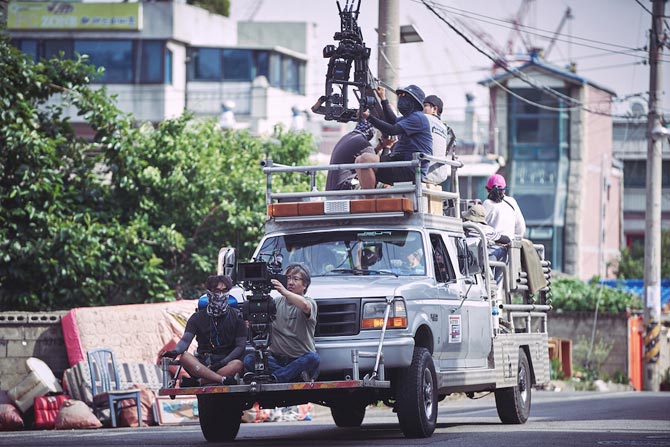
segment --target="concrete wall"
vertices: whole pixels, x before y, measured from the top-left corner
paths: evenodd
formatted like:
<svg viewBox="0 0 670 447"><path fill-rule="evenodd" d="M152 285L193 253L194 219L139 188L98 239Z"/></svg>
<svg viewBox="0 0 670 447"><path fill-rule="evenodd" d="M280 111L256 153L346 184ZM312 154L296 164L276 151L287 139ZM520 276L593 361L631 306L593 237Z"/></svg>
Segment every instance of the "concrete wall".
<svg viewBox="0 0 670 447"><path fill-rule="evenodd" d="M611 375L618 371L628 374L628 345L627 316L623 314L599 314L597 318L595 344L602 340L612 346L610 353L600 372ZM593 312L576 312L560 313L552 312L548 319L548 328L549 336L552 337L572 340L573 360L573 371L577 364L574 357L576 346L580 341L590 342L593 328Z"/></svg>
<svg viewBox="0 0 670 447"><path fill-rule="evenodd" d="M25 361L32 356L44 361L52 370L57 378L62 377L63 371L69 367L61 326L61 318L67 312L38 313L25 312L1 312L0 317L0 390L9 390L20 382L28 372Z"/></svg>

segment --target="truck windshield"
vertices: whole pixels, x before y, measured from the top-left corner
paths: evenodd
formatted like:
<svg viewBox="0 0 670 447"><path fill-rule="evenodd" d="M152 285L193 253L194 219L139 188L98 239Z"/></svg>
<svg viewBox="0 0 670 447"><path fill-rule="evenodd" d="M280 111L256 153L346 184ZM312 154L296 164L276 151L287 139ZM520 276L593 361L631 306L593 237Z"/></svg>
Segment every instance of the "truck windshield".
<svg viewBox="0 0 670 447"><path fill-rule="evenodd" d="M269 237L263 243L255 259L259 261L271 262L281 254L283 268L293 263L301 263L309 268L312 276L361 275L392 274L398 276L426 275L426 262L421 233L416 231L383 230L377 231L338 231Z"/></svg>

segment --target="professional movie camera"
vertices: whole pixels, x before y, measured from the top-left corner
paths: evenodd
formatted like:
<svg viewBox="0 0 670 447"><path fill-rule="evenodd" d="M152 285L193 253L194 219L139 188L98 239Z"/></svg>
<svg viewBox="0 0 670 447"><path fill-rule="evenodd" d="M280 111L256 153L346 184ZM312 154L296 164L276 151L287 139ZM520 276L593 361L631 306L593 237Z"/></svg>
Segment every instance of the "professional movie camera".
<svg viewBox="0 0 670 447"><path fill-rule="evenodd" d="M250 340L255 356L255 381L269 381L270 377L267 371L267 352L271 342L271 327L276 315L276 308L274 300L269 294L274 288L270 280L277 279L286 287L287 283L287 276L280 273L282 268L282 257L278 254L272 254L269 262L262 261L258 262L238 263L236 279L242 283L242 287L251 294L247 296L247 300L242 306L243 318L249 322Z"/></svg>
<svg viewBox="0 0 670 447"><path fill-rule="evenodd" d="M359 0L355 11L354 6L355 0L347 0L343 9L338 0L337 2L341 23L341 31L335 33L334 40L339 41L339 45L326 45L323 50L323 57L329 59L326 77L325 95L320 97L311 110L315 113L324 115L326 120L334 120L340 122L356 121L367 108L377 116L381 116L381 107L374 94L375 80L370 73L368 65L371 49L364 44L361 30L357 23L361 1ZM350 87L358 100L359 108L348 108ZM352 64L354 68L353 80L350 80ZM334 92L334 87L339 87L339 92Z"/></svg>

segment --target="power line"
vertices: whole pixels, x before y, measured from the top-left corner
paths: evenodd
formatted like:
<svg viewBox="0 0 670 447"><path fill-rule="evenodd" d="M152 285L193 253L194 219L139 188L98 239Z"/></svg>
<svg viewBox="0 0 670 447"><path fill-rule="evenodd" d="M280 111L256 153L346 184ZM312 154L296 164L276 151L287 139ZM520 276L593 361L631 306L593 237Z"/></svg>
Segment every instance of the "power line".
<svg viewBox="0 0 670 447"><path fill-rule="evenodd" d="M652 15L654 14L638 0L635 0L636 3L644 10L649 14Z"/></svg>
<svg viewBox="0 0 670 447"><path fill-rule="evenodd" d="M561 100L566 100L579 106L584 110L590 113L613 117L617 115L615 115L597 110L593 110L574 98L563 94L547 86L539 85L526 76L525 73L515 70L510 69L505 63L501 64L498 60L487 53L475 44L457 28L436 11L426 0L420 0L432 13L446 24L473 48L507 72L532 87L545 92ZM566 111L572 110L570 107Z"/></svg>
<svg viewBox="0 0 670 447"><path fill-rule="evenodd" d="M460 15L474 20L509 29L515 29L514 26L540 32L549 33L548 35L536 34L536 35L549 39L553 37L553 32L539 28L521 24L515 24L509 21L449 6L443 5L434 1L433 0L433 5L437 5L435 9L440 9L445 12L448 12L455 15ZM559 33L557 36L561 36L608 46L621 48L627 50L640 51L644 51L644 49L627 46L586 38ZM479 19L471 16L477 16L511 25L513 26L504 25L486 20ZM573 44L605 50L605 48L600 48L578 43L572 42ZM423 3L423 0L413 0L418 3Z"/></svg>

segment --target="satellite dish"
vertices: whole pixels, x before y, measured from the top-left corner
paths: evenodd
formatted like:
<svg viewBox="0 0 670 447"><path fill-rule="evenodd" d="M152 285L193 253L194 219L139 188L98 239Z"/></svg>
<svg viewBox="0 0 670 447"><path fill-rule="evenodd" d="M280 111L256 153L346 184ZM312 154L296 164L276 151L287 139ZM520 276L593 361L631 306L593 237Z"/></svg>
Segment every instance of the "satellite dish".
<svg viewBox="0 0 670 447"><path fill-rule="evenodd" d="M631 104L630 111L630 113L635 117L641 117L645 115L646 115L646 108L645 106L642 102L636 101Z"/></svg>

